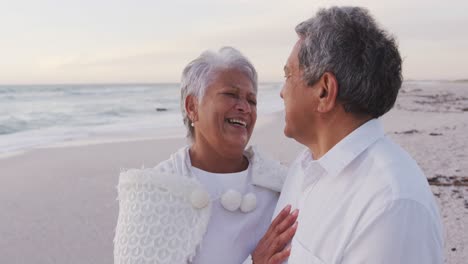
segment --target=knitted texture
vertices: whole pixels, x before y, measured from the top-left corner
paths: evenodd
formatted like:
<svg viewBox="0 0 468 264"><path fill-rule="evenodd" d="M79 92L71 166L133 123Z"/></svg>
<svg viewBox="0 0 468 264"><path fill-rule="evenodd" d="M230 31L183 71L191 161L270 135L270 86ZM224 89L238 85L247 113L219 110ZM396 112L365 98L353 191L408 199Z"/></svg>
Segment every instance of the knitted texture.
<svg viewBox="0 0 468 264"><path fill-rule="evenodd" d="M119 199L119 218L116 229L116 235L114 241L114 263L166 263L171 264L186 263L193 258L204 234L209 219L211 206L200 209L194 208L190 202L190 195L192 191L200 187L199 183L189 178L172 174L156 169L147 169L137 170L133 169L121 173L118 187Z"/></svg>
<svg viewBox="0 0 468 264"><path fill-rule="evenodd" d="M251 160L253 168L253 184L279 192L280 192L286 177L287 173L287 168L275 160L270 158L267 154L260 151L255 147L250 147L245 153L247 157Z"/></svg>

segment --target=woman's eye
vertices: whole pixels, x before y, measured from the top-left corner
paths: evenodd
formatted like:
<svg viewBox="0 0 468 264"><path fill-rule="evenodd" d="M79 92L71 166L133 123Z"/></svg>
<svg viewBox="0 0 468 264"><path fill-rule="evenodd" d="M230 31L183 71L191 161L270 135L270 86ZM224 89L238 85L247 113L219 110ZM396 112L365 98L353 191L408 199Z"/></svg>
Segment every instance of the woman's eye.
<svg viewBox="0 0 468 264"><path fill-rule="evenodd" d="M226 92L228 93L223 93L226 95L232 97L237 97L237 94L233 93L232 93Z"/></svg>

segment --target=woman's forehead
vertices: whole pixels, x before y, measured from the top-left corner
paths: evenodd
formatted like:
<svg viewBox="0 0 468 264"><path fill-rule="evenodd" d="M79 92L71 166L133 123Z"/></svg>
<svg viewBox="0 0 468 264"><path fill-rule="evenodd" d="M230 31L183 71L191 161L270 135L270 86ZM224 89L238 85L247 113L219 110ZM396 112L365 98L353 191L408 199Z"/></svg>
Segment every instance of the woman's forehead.
<svg viewBox="0 0 468 264"><path fill-rule="evenodd" d="M252 95L257 93L254 89L254 86L252 81L248 75L242 71L237 69L225 69L214 73L212 81L208 88L216 88L214 89L229 88L238 90L242 90L246 89L251 90Z"/></svg>

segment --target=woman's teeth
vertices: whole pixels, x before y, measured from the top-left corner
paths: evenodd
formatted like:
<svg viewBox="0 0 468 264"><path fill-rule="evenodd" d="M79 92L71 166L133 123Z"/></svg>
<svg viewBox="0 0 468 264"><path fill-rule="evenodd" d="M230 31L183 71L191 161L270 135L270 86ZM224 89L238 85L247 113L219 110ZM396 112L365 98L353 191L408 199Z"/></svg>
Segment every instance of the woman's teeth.
<svg viewBox="0 0 468 264"><path fill-rule="evenodd" d="M229 123L234 124L240 125L246 127L247 123L246 125L246 122L238 119L227 119Z"/></svg>

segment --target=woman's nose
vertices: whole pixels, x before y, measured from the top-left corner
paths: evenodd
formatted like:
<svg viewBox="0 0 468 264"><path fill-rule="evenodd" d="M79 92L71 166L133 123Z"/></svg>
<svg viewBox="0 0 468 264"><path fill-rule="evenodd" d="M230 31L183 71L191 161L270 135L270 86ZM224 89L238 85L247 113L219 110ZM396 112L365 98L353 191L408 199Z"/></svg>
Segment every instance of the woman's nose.
<svg viewBox="0 0 468 264"><path fill-rule="evenodd" d="M251 111L251 107L248 101L249 100L243 99L239 99L236 105L236 109L242 112L246 113L250 113Z"/></svg>

